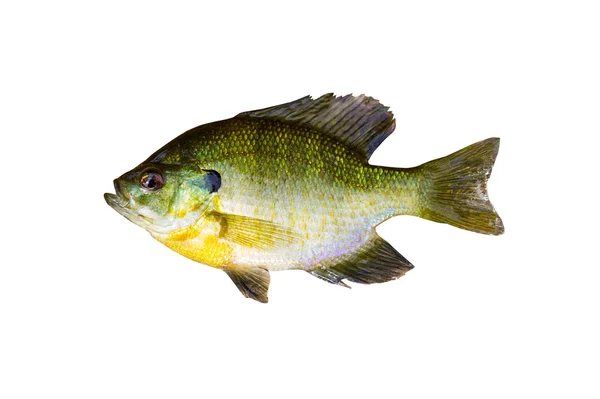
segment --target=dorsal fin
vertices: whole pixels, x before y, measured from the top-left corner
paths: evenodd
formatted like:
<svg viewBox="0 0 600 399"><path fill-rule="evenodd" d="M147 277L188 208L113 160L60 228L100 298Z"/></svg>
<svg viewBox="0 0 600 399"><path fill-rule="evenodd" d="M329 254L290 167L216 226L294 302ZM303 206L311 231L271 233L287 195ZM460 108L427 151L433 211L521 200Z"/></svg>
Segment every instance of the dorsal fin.
<svg viewBox="0 0 600 399"><path fill-rule="evenodd" d="M395 121L392 113L389 108L379 103L379 101L364 95L355 97L351 95L335 97L331 92L313 100L309 95L292 102L258 110L240 113L237 117L263 118L281 120L309 126L337 139L350 148L365 156L367 160L382 142L394 131Z"/></svg>

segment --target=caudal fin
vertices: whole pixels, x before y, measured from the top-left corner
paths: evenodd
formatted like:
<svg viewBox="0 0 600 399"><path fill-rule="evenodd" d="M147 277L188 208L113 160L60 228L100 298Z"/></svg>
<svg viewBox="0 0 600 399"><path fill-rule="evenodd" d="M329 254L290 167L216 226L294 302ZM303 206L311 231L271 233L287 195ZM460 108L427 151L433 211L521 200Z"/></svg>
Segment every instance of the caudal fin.
<svg viewBox="0 0 600 399"><path fill-rule="evenodd" d="M500 138L490 138L471 145L446 157L431 161L419 167L431 185L427 195L428 205L422 210L421 217L434 221L448 224L468 230L484 234L499 235L505 231L502 221L489 200L487 190L487 182L490 176L498 151Z"/></svg>

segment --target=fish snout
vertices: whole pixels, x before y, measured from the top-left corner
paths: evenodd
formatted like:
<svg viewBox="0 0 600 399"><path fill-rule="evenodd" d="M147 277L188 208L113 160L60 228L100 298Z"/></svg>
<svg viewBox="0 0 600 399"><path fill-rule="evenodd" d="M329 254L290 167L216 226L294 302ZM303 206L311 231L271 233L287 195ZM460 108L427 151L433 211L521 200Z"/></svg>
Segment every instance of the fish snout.
<svg viewBox="0 0 600 399"><path fill-rule="evenodd" d="M117 198L123 203L128 203L130 200L130 196L127 189L123 189L123 187L121 183L120 178L116 178L113 182L114 187Z"/></svg>
<svg viewBox="0 0 600 399"><path fill-rule="evenodd" d="M116 194L120 196L121 194L119 179L115 179L113 182L114 187L115 191Z"/></svg>
<svg viewBox="0 0 600 399"><path fill-rule="evenodd" d="M126 205L129 199L125 192L122 190L120 181L116 178L113 182L115 194L109 193L104 193L104 198L107 203L113 207L116 205L122 207Z"/></svg>

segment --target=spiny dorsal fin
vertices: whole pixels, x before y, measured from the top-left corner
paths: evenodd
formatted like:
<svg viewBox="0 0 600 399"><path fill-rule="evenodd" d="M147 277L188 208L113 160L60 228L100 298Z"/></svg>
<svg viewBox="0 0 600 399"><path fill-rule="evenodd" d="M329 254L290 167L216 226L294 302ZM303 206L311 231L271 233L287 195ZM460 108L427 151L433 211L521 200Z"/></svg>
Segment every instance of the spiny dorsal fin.
<svg viewBox="0 0 600 399"><path fill-rule="evenodd" d="M223 269L228 275L240 291L245 297L253 299L266 304L268 301L268 292L270 281L270 275L269 271L263 268L256 267L252 268L229 267Z"/></svg>
<svg viewBox="0 0 600 399"><path fill-rule="evenodd" d="M382 142L394 131L395 121L392 113L389 108L379 103L379 101L364 95L355 97L351 95L335 97L331 92L313 100L309 95L292 102L258 110L240 113L237 117L243 117L276 119L305 125L309 126L335 138L364 156L368 159Z"/></svg>
<svg viewBox="0 0 600 399"><path fill-rule="evenodd" d="M346 279L350 281L365 284L380 283L399 278L414 267L410 262L400 254L386 241L374 233L374 236L357 252L349 257L342 260L338 264L328 267L318 267L307 272L330 283L348 286L341 280Z"/></svg>

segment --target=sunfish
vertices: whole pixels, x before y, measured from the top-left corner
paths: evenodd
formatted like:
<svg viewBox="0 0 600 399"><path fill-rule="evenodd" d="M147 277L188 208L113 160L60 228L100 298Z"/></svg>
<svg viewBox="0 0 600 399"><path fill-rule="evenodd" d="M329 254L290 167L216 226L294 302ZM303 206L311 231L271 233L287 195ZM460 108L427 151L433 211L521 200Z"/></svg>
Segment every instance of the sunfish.
<svg viewBox="0 0 600 399"><path fill-rule="evenodd" d="M412 264L376 233L375 227L387 219L399 215L411 215L480 233L498 235L504 232L503 224L489 200L486 187L499 147L499 138L483 140L445 157L411 168L399 168L369 165L369 157L395 129L393 113L378 101L365 95L337 97L327 93L315 100L308 96L289 103L254 111L244 112L230 119L202 125L185 132L160 149L139 165L114 181L116 194L105 194L106 202L124 217L147 230L154 238L173 250L195 261L225 271L244 296L267 303L271 270L303 270L330 283L346 286L344 280L366 284L386 282L400 277L413 268Z"/></svg>

